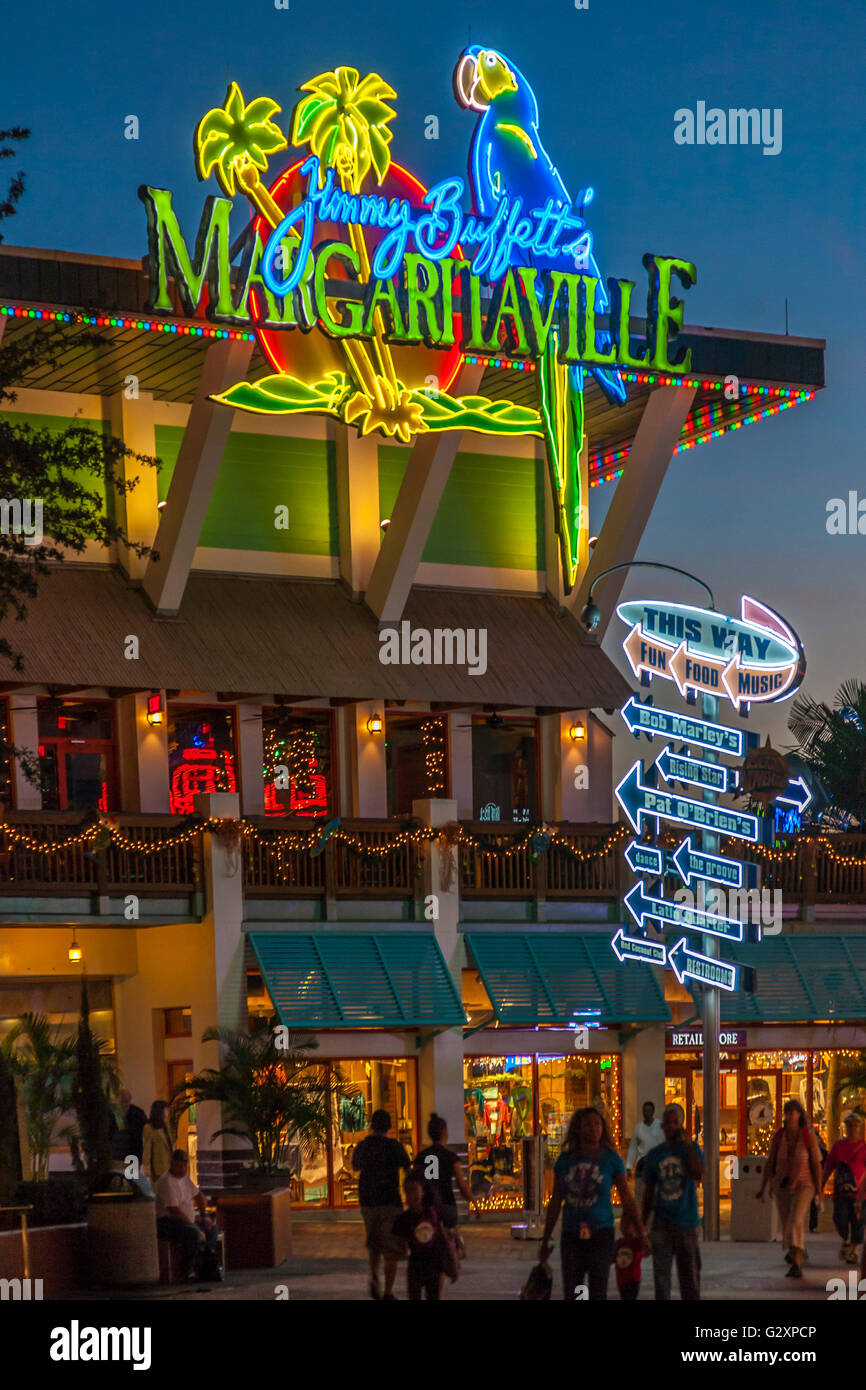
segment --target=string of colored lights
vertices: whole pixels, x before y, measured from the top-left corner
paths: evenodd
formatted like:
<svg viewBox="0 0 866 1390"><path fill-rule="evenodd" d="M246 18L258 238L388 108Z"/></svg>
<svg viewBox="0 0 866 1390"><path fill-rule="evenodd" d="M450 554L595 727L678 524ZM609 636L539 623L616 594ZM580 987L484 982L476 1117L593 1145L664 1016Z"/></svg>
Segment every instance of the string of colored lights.
<svg viewBox="0 0 866 1390"><path fill-rule="evenodd" d="M112 327L211 339L225 339L254 342L257 335L243 330L167 321L152 318L108 313L90 314L77 311L34 308L24 305L0 304L0 315L10 318L38 320L96 327Z"/></svg>
<svg viewBox="0 0 866 1390"><path fill-rule="evenodd" d="M529 361L521 361L504 358L488 358L464 353L461 358L466 365L480 365L505 370L512 370L530 372L536 371L536 363Z"/></svg>
<svg viewBox="0 0 866 1390"><path fill-rule="evenodd" d="M680 441L672 452L679 453L792 407L813 399L817 392L805 388L768 386L756 383L740 382L738 399L724 404L720 402L699 407L683 425L683 433L692 435ZM631 445L597 454L590 458L590 488L622 477L623 468L611 467L628 458ZM704 379L666 377L650 374L626 373L625 380L639 384L660 385L684 385L707 391L722 391L724 382ZM746 397L757 397L768 402L742 417L723 424L726 409L733 410Z"/></svg>

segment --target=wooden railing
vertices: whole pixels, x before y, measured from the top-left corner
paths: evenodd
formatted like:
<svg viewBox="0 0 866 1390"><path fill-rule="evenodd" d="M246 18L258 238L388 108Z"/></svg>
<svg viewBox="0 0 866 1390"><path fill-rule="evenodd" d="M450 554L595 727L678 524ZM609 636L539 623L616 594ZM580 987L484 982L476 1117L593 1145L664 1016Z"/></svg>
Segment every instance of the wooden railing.
<svg viewBox="0 0 866 1390"><path fill-rule="evenodd" d="M0 835L0 896L116 896L129 891L152 898L200 894L202 831L185 831L181 817L118 814L114 817L123 840L98 848L99 841L79 839L86 822L74 813L7 812L6 822L13 836ZM308 840L322 829L321 823L264 817L251 819L252 834L244 835L241 851L245 892L249 897L411 899L419 892L419 872L425 851L422 843L408 841L388 849L407 823L394 820L340 820L339 833L324 839L319 854L311 854ZM458 846L458 889L465 899L617 900L634 880L621 854L627 840L616 823L559 823L556 840L547 847L527 839L528 826L464 821L464 838ZM763 864L763 887L782 890L783 901L807 906L815 904L866 904L866 863L847 862L866 859L866 834L829 834L820 842L781 841L794 852L775 863L743 845L736 853ZM36 845L57 845L53 852L41 853Z"/></svg>
<svg viewBox="0 0 866 1390"><path fill-rule="evenodd" d="M176 837L183 818L171 816L117 814L114 818L123 836L133 843L130 849L114 842L99 850L93 841L80 840L84 822L78 813L8 812L5 821L12 832L12 838L0 833L0 894L7 896L30 895L118 894L131 891L144 896L177 896L200 890L201 832L196 832L176 843L159 846L170 837ZM60 847L43 854L34 844ZM32 842L17 840L16 836L32 837Z"/></svg>
<svg viewBox="0 0 866 1390"><path fill-rule="evenodd" d="M408 842L380 854L375 852L377 846L385 847L403 827L399 821L340 819L339 836L326 838L319 854L313 857L307 848L293 849L280 844L281 837L302 836L304 841L320 827L309 820L286 820L266 817L250 819L257 834L244 838L244 873L245 891L250 897L284 896L378 898L411 898L415 892L422 847Z"/></svg>
<svg viewBox="0 0 866 1390"><path fill-rule="evenodd" d="M459 853L461 895L467 898L533 897L538 898L607 899L619 897L623 885L621 846L597 854L617 832L616 824L559 825L558 836L567 843L553 842L546 851L526 842L527 827L474 822L464 824L464 831L474 839L460 844Z"/></svg>

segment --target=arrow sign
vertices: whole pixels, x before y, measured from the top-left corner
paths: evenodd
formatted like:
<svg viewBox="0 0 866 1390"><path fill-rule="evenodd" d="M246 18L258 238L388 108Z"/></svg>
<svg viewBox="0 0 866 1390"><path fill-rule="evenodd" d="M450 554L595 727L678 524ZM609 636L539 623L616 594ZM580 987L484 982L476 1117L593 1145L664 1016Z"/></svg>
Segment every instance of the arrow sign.
<svg viewBox="0 0 866 1390"><path fill-rule="evenodd" d="M673 646L649 637L639 623L634 626L622 645L633 672L638 678L643 671L662 676L668 676L668 664L674 650Z"/></svg>
<svg viewBox="0 0 866 1390"><path fill-rule="evenodd" d="M738 989L740 972L739 967L730 963L708 957L694 951L687 946L687 941L684 936L677 944L668 950L668 962L681 985L686 978L732 993Z"/></svg>
<svg viewBox="0 0 866 1390"><path fill-rule="evenodd" d="M663 943L650 941L643 938L633 938L626 935L620 927L611 942L612 947L618 959L622 963L626 961L635 961L664 966L666 962L666 948Z"/></svg>
<svg viewBox="0 0 866 1390"><path fill-rule="evenodd" d="M813 799L812 794L802 775L795 779L789 779L788 786L788 794L784 796L776 796L775 803L794 806L801 814Z"/></svg>
<svg viewBox="0 0 866 1390"><path fill-rule="evenodd" d="M745 756L747 741L754 742L756 737L743 731L659 708L648 703L643 703L632 694L620 713L631 733L638 735L643 732L651 737L660 736L670 739L678 739L687 743L710 749L735 757Z"/></svg>
<svg viewBox="0 0 866 1390"><path fill-rule="evenodd" d="M678 875L687 886L694 880L700 879L738 889L742 888L745 880L751 887L757 880L757 865L710 854L694 848L691 836L687 836L676 849L670 859Z"/></svg>
<svg viewBox="0 0 866 1390"><path fill-rule="evenodd" d="M643 931L648 920L655 920L667 925L673 924L679 927L699 931L733 941L742 941L744 937L744 926L740 920L678 904L672 900L656 898L645 894L643 884L636 883L622 901Z"/></svg>
<svg viewBox="0 0 866 1390"><path fill-rule="evenodd" d="M753 816L669 792L660 792L645 785L641 776L644 770L642 762L638 759L614 791L636 833L640 834L645 820L650 817L713 831L721 835L757 842L759 837L758 819Z"/></svg>
<svg viewBox="0 0 866 1390"><path fill-rule="evenodd" d="M666 782L676 781L705 787L720 793L724 793L734 790L736 783L735 771L725 766L675 754L670 747L665 747L658 756L655 764Z"/></svg>
<svg viewBox="0 0 866 1390"><path fill-rule="evenodd" d="M633 872L649 874L654 877L661 877L666 871L666 864L669 858L663 850L633 841L627 847L624 853L626 861Z"/></svg>

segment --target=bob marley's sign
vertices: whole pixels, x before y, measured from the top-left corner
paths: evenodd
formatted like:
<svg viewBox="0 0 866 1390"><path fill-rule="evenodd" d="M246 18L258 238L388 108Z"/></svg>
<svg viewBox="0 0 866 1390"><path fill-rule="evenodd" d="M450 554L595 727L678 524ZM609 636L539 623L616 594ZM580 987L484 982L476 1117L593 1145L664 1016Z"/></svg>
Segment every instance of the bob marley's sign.
<svg viewBox="0 0 866 1390"><path fill-rule="evenodd" d="M683 305L673 289L694 284L696 267L685 259L646 254L646 331L641 340L630 336L634 281L602 278L587 215L595 194L590 186L572 198L542 141L535 93L517 66L496 50L474 46L463 52L452 75L456 99L477 117L469 158L469 189L462 177L448 177L428 189L390 157L395 91L382 77L342 66L304 83L286 135L275 120L281 108L268 97L246 102L236 82L230 85L223 105L204 115L193 136L198 177L215 176L223 195L207 197L193 250L186 246L168 190L147 186L138 190L147 210L152 311L196 313L202 303L209 318L230 325L252 325L273 371L255 383L238 382L216 398L232 407L268 414L318 413L407 442L421 432L456 429L496 434L535 434L546 441L567 588L575 579L580 499L577 462L583 440L583 372L590 371L612 402L626 399L622 368L685 375L691 371L690 352L672 343L683 321ZM451 392L467 355L537 369L537 405ZM242 241L233 247L229 226L234 197L248 198L254 212ZM302 153L274 178L268 177L268 160L290 146Z"/></svg>

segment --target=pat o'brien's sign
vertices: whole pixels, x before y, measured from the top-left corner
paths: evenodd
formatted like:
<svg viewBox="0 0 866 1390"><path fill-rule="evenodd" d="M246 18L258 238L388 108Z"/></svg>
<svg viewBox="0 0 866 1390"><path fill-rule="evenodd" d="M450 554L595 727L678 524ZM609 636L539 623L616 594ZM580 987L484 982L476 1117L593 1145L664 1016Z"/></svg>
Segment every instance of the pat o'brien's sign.
<svg viewBox="0 0 866 1390"><path fill-rule="evenodd" d="M679 258L646 254L646 334L640 340L629 335L629 316L641 314L634 281L602 277L589 220L594 191L587 185L573 199L544 144L536 95L516 65L494 49L472 46L462 53L453 73L454 96L476 119L469 151L469 179L449 177L428 188L391 158L394 89L379 76L340 66L303 84L286 135L275 120L281 108L268 97L246 103L236 82L230 85L223 106L206 113L193 136L198 177L215 176L224 196L208 196L192 251L183 238L169 191L148 186L138 190L147 210L151 311L195 313L204 299L208 318L231 326L252 326L272 371L256 382L237 382L216 398L230 407L274 415L317 413L406 442L425 432L455 429L502 435L538 435L546 444L566 590L575 582L581 500L578 461L584 439L584 374L589 371L612 403L626 400L622 368L685 375L691 371L690 353L673 341L683 322L683 304L674 291L695 283L695 265ZM451 393L466 355L536 367L536 404ZM237 196L248 198L253 211L236 265L228 220ZM291 145L300 153L272 178L267 163Z"/></svg>

